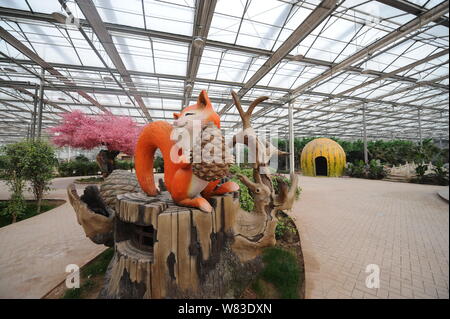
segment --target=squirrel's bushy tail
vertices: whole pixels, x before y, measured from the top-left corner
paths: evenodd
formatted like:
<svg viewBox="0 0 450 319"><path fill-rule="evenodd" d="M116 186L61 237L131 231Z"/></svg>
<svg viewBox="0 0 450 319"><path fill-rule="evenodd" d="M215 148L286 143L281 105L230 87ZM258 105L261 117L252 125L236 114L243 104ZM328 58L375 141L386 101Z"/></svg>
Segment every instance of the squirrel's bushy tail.
<svg viewBox="0 0 450 319"><path fill-rule="evenodd" d="M155 185L153 169L154 159L154 155L157 149L160 149L164 160L164 171L165 183L168 190L170 190L170 182L175 171L170 160L170 151L175 142L171 141L170 136L173 128L171 124L163 121L158 121L147 124L143 129L138 139L135 150L135 162L136 176L143 191L149 195L154 196L158 193Z"/></svg>

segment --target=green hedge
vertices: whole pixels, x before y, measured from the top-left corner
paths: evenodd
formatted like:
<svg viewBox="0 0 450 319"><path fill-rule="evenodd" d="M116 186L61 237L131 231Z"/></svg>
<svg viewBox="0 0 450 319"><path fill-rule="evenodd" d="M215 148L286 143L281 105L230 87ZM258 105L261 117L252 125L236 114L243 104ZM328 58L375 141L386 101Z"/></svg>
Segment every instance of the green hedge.
<svg viewBox="0 0 450 319"><path fill-rule="evenodd" d="M96 175L100 173L100 169L96 161L91 161L86 158L80 157L75 158L77 159L67 162L63 162L59 163L58 170L60 177L79 176Z"/></svg>
<svg viewBox="0 0 450 319"><path fill-rule="evenodd" d="M354 163L348 163L346 169L346 175L353 177L361 178L376 179L382 179L387 176L387 172L383 165L378 161L372 159L367 166L364 162L365 161L359 160Z"/></svg>
<svg viewBox="0 0 450 319"><path fill-rule="evenodd" d="M435 145L432 139L424 139L422 143L422 147L417 143L405 140L394 140L386 141L380 140L372 141L368 141L368 150L369 160L379 160L381 163L391 165L402 165L408 162L438 162L449 163L449 149L441 149ZM356 164L359 161L364 160L364 148L362 140L351 141L347 141L336 138L331 138L342 146L346 154L347 162ZM305 145L317 137L307 137L303 138L295 138L294 143L295 151L295 167L299 171L299 160L301 152ZM281 156L279 159L279 171L283 171L288 170L288 156ZM285 139L280 139L275 143L281 151L288 151L288 141Z"/></svg>
<svg viewBox="0 0 450 319"><path fill-rule="evenodd" d="M240 181L236 175L239 174L244 175L252 181L254 181L253 176L253 168L242 168L237 165L232 165L230 168L230 172L232 176L231 180L235 182L239 185L239 196L240 204L241 208L249 212L253 211L254 207L254 202L253 198L250 193L249 189ZM272 177L272 184L274 188L275 192L278 192L278 182L277 178L280 178L288 183L289 187L291 185L290 180L287 178L279 174L273 174ZM296 195L296 199L298 199L301 192L301 188L297 186Z"/></svg>

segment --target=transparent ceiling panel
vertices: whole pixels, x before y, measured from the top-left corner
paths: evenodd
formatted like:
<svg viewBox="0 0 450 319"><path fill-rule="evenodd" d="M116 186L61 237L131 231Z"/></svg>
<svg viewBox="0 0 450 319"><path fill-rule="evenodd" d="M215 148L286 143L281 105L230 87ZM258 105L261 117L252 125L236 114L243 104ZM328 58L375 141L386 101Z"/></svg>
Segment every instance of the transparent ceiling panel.
<svg viewBox="0 0 450 319"><path fill-rule="evenodd" d="M110 23L121 24L135 27L144 28L144 20L142 8L142 2L139 0L129 0L125 1L121 0L94 0L94 3L102 21Z"/></svg>
<svg viewBox="0 0 450 319"><path fill-rule="evenodd" d="M151 1L147 0L143 1L145 13L145 25L146 29L168 32L177 34L192 35L194 15L195 11L193 1Z"/></svg>

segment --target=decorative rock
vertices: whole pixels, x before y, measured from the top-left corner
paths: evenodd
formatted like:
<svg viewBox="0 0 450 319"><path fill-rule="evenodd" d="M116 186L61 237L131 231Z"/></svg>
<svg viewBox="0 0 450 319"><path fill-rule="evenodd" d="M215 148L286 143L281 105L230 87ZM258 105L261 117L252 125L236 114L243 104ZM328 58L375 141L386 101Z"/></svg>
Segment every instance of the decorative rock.
<svg viewBox="0 0 450 319"><path fill-rule="evenodd" d="M138 182L135 174L131 172L124 170L114 170L105 180L100 187L100 193L103 199L108 206L114 209L116 201L116 196L121 194L133 192L142 192Z"/></svg>

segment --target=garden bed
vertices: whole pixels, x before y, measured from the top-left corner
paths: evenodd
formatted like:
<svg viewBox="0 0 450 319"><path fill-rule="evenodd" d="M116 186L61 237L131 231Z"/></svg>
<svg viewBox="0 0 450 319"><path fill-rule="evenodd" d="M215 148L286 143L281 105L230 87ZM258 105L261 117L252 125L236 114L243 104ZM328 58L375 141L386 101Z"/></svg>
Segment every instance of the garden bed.
<svg viewBox="0 0 450 319"><path fill-rule="evenodd" d="M36 201L32 200L26 200L26 209L24 215L18 218L16 222L19 222L26 219L33 217L37 215L36 208L37 208ZM64 204L67 201L58 199L46 199L42 201L41 208L41 214L59 206ZM12 223L12 220L11 216L4 216L2 213L3 210L6 209L8 202L7 200L0 200L0 228L8 225Z"/></svg>
<svg viewBox="0 0 450 319"><path fill-rule="evenodd" d="M279 221L276 232L277 242L274 247L266 248L263 253L264 268L258 278L251 283L244 291L241 297L244 299L304 299L305 293L305 279L304 262L299 234L294 222L290 217L282 212L276 214Z"/></svg>
<svg viewBox="0 0 450 319"><path fill-rule="evenodd" d="M70 289L66 288L65 281L61 283L44 296L43 299L96 299L103 285L104 277L108 266L114 254L114 248L108 248L103 252L80 269L80 288L77 289L73 288Z"/></svg>
<svg viewBox="0 0 450 319"><path fill-rule="evenodd" d="M74 182L76 184L99 184L103 182L104 180L104 178L99 176L96 176L92 177L76 179Z"/></svg>

